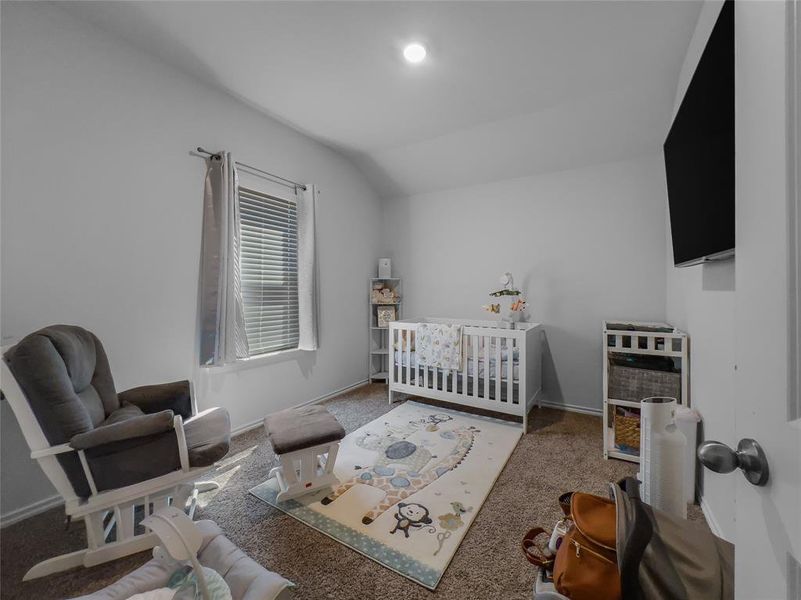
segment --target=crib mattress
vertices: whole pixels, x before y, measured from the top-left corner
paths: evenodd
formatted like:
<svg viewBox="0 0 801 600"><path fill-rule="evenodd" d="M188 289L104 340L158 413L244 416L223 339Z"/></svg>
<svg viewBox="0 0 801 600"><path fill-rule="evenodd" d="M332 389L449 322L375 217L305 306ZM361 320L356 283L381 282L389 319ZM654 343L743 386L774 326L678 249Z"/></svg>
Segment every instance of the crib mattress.
<svg viewBox="0 0 801 600"><path fill-rule="evenodd" d="M395 349L394 358L395 365L407 366L410 356L412 369L418 369L415 350L408 353ZM501 379L506 380L508 376L508 354L503 347L501 355ZM517 381L519 378L519 365L517 348L513 351L513 380ZM468 353L467 366L467 376L474 377L474 362L471 354ZM477 360L478 366L478 377L481 378L485 377L485 362L482 357ZM494 379L496 375L496 359L493 354L490 360L490 367L489 378ZM422 371L424 365L419 365ZM464 376L464 371L459 373Z"/></svg>

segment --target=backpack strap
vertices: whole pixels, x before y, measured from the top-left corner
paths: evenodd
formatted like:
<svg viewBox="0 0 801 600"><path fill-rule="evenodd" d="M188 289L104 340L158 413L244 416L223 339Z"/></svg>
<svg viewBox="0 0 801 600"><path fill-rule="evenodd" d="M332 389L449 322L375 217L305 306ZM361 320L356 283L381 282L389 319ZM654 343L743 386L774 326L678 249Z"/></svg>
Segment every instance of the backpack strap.
<svg viewBox="0 0 801 600"><path fill-rule="evenodd" d="M617 554L621 583L621 600L644 600L644 594L639 581L639 569L645 551L653 536L653 525L649 513L649 507L642 502L639 495L639 482L635 479L630 477L610 485L612 496L616 503L617 517Z"/></svg>

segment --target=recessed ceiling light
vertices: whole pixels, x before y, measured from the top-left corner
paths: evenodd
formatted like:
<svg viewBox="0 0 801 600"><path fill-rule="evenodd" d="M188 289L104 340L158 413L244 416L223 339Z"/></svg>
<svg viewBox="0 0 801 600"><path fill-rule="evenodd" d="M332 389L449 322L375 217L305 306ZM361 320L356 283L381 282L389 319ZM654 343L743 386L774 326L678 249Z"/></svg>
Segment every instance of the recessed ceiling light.
<svg viewBox="0 0 801 600"><path fill-rule="evenodd" d="M403 51L404 58L409 62L415 64L422 62L425 58L427 53L426 48L422 44L416 43L411 43L406 46Z"/></svg>

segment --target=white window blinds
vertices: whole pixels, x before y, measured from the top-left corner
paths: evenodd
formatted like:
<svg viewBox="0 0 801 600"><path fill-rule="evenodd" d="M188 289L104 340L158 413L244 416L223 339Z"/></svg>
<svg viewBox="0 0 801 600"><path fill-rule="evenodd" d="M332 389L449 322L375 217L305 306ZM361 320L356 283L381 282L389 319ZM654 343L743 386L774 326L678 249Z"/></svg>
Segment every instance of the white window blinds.
<svg viewBox="0 0 801 600"><path fill-rule="evenodd" d="M299 339L298 296L298 235L297 204L295 200L283 199L240 186L238 190L241 228L241 247L240 264L245 326L250 356L297 348Z"/></svg>

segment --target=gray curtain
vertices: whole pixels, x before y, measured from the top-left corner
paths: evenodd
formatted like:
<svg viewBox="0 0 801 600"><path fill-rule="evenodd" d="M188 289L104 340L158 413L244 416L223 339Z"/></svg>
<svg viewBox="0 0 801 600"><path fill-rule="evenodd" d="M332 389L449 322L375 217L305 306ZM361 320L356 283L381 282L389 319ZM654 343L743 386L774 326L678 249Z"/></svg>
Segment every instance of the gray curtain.
<svg viewBox="0 0 801 600"><path fill-rule="evenodd" d="M297 189L298 199L298 300L299 322L299 338L298 349L306 351L313 351L317 349L319 344L318 333L318 297L315 208L318 191L314 185L306 184L306 191Z"/></svg>
<svg viewBox="0 0 801 600"><path fill-rule="evenodd" d="M207 159L205 180L199 291L199 361L201 366L217 366L248 356L248 350L240 281L239 256L240 224L237 194L238 180L234 162L228 152L222 152Z"/></svg>

